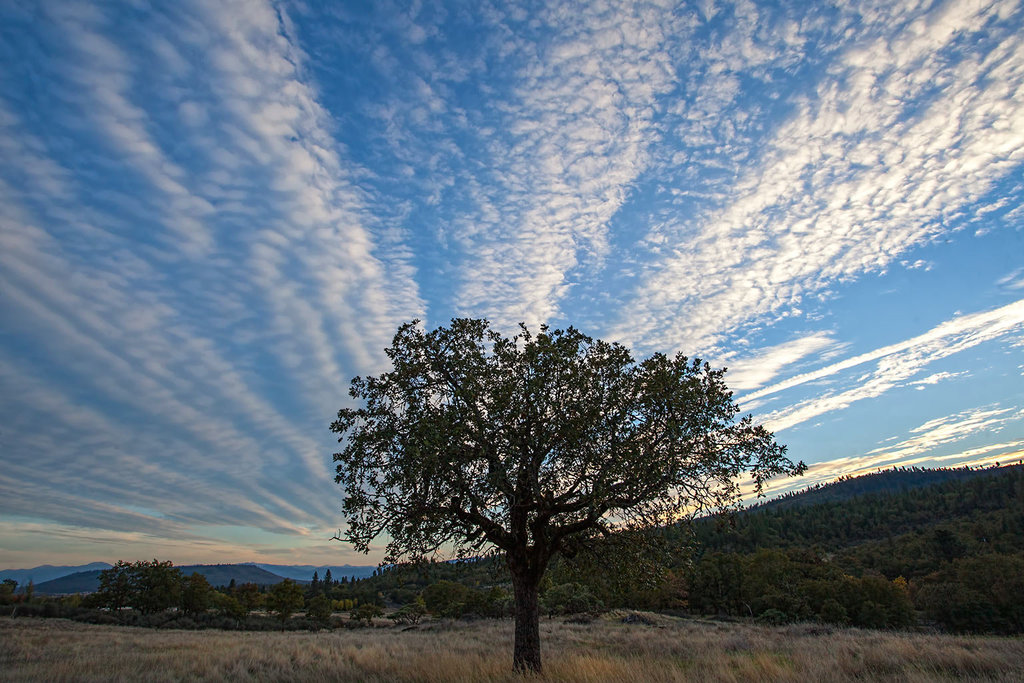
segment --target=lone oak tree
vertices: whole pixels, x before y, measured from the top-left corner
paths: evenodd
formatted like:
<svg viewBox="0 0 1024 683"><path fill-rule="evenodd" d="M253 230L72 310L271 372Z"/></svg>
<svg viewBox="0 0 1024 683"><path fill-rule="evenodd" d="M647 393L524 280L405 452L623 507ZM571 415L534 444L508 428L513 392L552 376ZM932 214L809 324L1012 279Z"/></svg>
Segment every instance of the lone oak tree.
<svg viewBox="0 0 1024 683"><path fill-rule="evenodd" d="M454 319L449 326L426 332L416 320L401 327L386 352L394 368L377 376L352 379L350 394L362 407L341 409L331 427L345 447L334 456L348 526L344 539L365 553L377 536L388 536L386 562L423 558L444 548L459 554L497 548L505 557L513 583L515 606L514 668L541 670L538 591L542 576L555 554L623 528L672 523L697 511L723 507L737 499L739 474L749 471L759 494L764 481L776 475L802 473L803 464L793 465L768 431L741 418L719 370L683 356L654 355L637 363L625 346L593 339L574 329L532 332L524 325L510 338L491 330L486 320Z"/></svg>

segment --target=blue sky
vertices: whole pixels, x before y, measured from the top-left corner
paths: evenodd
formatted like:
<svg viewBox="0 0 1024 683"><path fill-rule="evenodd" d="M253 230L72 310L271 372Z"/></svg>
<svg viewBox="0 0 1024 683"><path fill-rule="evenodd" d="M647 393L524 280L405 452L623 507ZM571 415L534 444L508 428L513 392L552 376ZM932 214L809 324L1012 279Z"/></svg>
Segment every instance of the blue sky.
<svg viewBox="0 0 1024 683"><path fill-rule="evenodd" d="M726 366L741 407L766 423L810 469L799 486L894 465L954 465L1024 458L1024 11L1018 2L691 3L651 2L246 2L100 3L30 0L0 7L0 566L160 557L175 561L376 562L327 539L343 521L329 458L337 445L327 428L354 375L384 370L383 350L399 323L416 317L438 326L454 316L486 317L504 331L518 323L568 325L627 344L639 355L680 351Z"/></svg>

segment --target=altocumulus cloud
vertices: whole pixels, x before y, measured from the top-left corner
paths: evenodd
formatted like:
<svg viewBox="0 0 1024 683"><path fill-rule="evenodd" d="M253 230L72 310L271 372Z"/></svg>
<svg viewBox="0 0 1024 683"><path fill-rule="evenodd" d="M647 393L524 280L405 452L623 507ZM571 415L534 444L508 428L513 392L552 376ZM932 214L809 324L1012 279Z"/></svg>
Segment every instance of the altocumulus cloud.
<svg viewBox="0 0 1024 683"><path fill-rule="evenodd" d="M587 332L628 342L639 353L682 350L727 364L741 404L778 431L817 478L893 463L982 461L1020 449L1019 347L1024 338L1020 263L1024 149L1024 32L1018 3L967 0L936 5L868 1L803 7L750 2L521 2L352 4L251 1L118 4L48 0L0 7L0 448L0 548L28 559L32 537L63 526L53 544L125 548L147 543L176 552L278 555L316 550L339 520L326 425L345 400L349 378L385 367L384 349L398 324L416 317L433 326L455 315L486 316L505 331L517 323L580 324ZM900 419L900 427L838 430L865 432L828 462L812 462L824 436L814 420L839 422L857 410ZM945 272L964 281L947 299L931 294ZM905 389L918 397L915 411L901 416L895 399Z"/></svg>

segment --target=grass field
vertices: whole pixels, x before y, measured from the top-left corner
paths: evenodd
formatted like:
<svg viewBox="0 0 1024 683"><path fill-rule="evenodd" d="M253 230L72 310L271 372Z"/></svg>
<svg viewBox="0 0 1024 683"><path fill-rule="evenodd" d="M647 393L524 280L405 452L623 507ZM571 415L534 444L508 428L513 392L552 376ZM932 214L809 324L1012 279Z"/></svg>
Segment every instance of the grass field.
<svg viewBox="0 0 1024 683"><path fill-rule="evenodd" d="M424 623L411 630L380 624L380 628L323 632L253 633L222 631L170 631L82 624L68 620L0 617L0 681L138 680L383 681L500 681L523 680L511 673L511 621L446 622ZM543 620L541 625L545 673L537 681L914 681L959 680L1024 681L1024 642L1021 638L963 637L835 629L811 625L776 627L688 620L646 614L653 625L624 623L615 613L585 625Z"/></svg>

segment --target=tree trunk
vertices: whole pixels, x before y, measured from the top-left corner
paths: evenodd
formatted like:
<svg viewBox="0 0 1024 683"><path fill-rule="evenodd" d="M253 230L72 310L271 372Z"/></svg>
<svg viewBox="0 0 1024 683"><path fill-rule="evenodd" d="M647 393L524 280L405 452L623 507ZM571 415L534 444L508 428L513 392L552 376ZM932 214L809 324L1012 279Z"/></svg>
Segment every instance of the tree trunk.
<svg viewBox="0 0 1024 683"><path fill-rule="evenodd" d="M525 672L529 671L541 672L541 657L539 627L539 578L534 578L529 571L519 574L513 572L512 578L515 606L515 630L513 664L516 671Z"/></svg>

